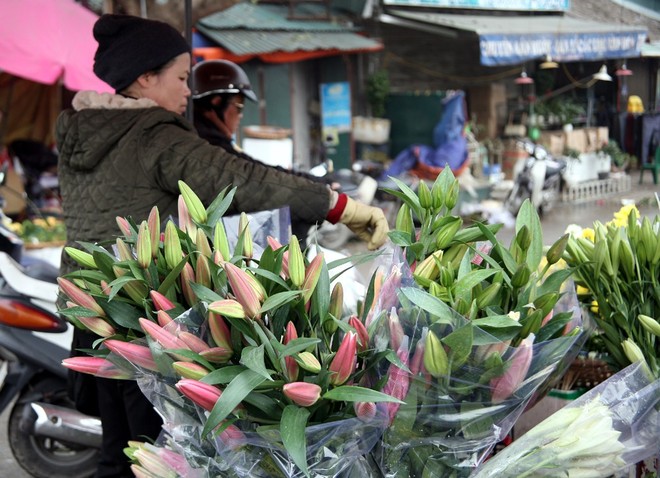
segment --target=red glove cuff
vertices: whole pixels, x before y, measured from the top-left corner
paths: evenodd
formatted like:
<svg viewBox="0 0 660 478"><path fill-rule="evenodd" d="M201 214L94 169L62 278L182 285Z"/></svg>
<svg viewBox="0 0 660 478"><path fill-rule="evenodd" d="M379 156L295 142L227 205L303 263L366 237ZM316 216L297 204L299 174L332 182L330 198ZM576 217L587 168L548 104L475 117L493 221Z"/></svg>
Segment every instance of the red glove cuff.
<svg viewBox="0 0 660 478"><path fill-rule="evenodd" d="M326 218L327 221L335 225L339 221L347 203L347 198L346 194L340 193L336 204L334 208L329 211Z"/></svg>

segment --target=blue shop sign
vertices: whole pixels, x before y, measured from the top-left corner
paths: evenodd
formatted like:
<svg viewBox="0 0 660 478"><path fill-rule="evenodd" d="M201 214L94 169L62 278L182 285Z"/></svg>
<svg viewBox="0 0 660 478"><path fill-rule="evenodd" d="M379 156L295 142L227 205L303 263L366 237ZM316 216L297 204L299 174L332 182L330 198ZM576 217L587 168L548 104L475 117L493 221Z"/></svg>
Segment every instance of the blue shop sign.
<svg viewBox="0 0 660 478"><path fill-rule="evenodd" d="M570 7L570 0L384 0L385 5L435 7L463 9L480 9L510 11L568 11Z"/></svg>
<svg viewBox="0 0 660 478"><path fill-rule="evenodd" d="M538 33L534 35L506 34L480 34L479 38L481 57L481 64L491 66L518 64L531 60L537 60L549 54L556 61L594 61L608 59L626 58L639 56L646 37L646 31L637 31L602 33L573 33L553 34Z"/></svg>
<svg viewBox="0 0 660 478"><path fill-rule="evenodd" d="M350 86L348 82L336 82L332 83L323 83L320 87L322 128L335 128L340 132L346 132L351 130L352 121L351 110Z"/></svg>

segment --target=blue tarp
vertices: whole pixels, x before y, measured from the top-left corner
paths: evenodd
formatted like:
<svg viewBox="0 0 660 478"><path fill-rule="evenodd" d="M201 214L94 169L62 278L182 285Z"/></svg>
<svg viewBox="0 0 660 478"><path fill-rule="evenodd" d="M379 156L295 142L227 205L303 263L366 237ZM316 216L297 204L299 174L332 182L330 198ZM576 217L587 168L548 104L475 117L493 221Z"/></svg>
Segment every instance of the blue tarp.
<svg viewBox="0 0 660 478"><path fill-rule="evenodd" d="M414 144L400 152L382 176L381 179L386 179L390 176L398 176L405 172L415 168L419 161L425 165L440 168L448 166L455 172L459 170L468 159L467 141L463 134L465 122L464 92L457 91L443 101L443 107L442 117L433 130L433 146Z"/></svg>

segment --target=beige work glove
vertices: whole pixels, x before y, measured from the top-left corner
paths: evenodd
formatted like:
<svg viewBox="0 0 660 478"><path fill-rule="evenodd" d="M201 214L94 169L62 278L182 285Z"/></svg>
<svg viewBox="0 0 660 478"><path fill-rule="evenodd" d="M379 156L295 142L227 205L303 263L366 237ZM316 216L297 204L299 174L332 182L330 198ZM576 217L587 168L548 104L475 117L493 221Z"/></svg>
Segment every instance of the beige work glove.
<svg viewBox="0 0 660 478"><path fill-rule="evenodd" d="M369 206L347 197L347 202L339 221L344 224L360 238L367 243L369 250L374 250L380 247L386 242L389 229L388 223L383 212L380 208Z"/></svg>

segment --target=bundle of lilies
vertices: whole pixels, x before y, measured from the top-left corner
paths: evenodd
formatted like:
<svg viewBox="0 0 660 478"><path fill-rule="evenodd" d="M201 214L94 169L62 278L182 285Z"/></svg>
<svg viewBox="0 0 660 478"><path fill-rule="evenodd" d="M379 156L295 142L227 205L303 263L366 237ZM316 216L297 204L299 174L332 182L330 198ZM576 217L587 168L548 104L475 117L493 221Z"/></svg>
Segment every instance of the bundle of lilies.
<svg viewBox="0 0 660 478"><path fill-rule="evenodd" d="M161 236L159 212L154 207L148 219L137 225L128 218L117 218L122 235L115 240L112 251L95 244L81 243L82 249L66 248L82 269L58 280L66 306L59 311L77 325L100 336L94 356L65 359L64 365L71 369L110 378L134 378L164 417L169 451L186 457L190 467L209 476L290 476L291 470L306 474L323 470L331 476L339 473L374 445L386 425L377 407L380 402L401 403L395 396L362 385L368 371L388 356L387 352L377 354L368 348L369 338L363 322L355 315L343 317L343 290L339 281L331 290L331 271L342 264L327 264L320 252L309 261L294 235L285 247L271 236L260 257L255 257L249 218L242 213L236 245L230 246L222 217L233 197L233 191L221 193L207 210L186 184L180 182L179 225L169 220ZM129 455L143 458L135 466L135 473L150 473L143 467L158 455L153 449L131 445Z"/></svg>
<svg viewBox="0 0 660 478"><path fill-rule="evenodd" d="M83 242L82 249L66 248L83 269L58 279L65 306L59 311L75 324L97 333L100 337L92 356L67 359L63 364L72 369L105 377L135 379L166 420L160 448L133 443L127 448L137 476L174 476L282 477L307 476L462 476L474 470L491 448L506 434L533 395L547 381L578 340L579 324L572 312L557 311L561 293L553 294L567 275L559 272L548 284L530 287L528 309L518 311L525 319L538 309L529 327L512 312L493 309L494 301L480 304L492 311L482 318L467 317L418 283L406 259L396 256L390 270L374 273L360 312L344 314L342 284L332 285L342 263L327 263L319 252L310 261L294 235L288 242L271 236L260 254L256 254L249 217L242 213L236 243L231 246L223 218L234 192L223 192L207 209L184 183L180 183L179 222L168 221L162 235L158 210L154 208L148 219L137 225L129 218L117 218L121 234L109 248ZM495 275L506 283L526 255L517 252L505 270L492 270L503 253L496 243L492 253L476 252L470 233L456 271L460 290L473 289ZM479 265L471 259L477 254L483 257L483 271L471 289L460 279ZM544 304L534 302L532 295L548 295ZM439 189L451 195L451 185Z"/></svg>

